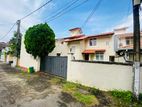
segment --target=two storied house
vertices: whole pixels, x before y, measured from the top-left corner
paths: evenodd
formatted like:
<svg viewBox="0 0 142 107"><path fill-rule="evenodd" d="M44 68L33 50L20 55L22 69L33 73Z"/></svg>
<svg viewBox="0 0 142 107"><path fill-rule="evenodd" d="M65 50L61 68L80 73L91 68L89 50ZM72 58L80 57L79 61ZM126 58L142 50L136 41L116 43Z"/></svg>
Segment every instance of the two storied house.
<svg viewBox="0 0 142 107"><path fill-rule="evenodd" d="M56 47L52 53L50 53L51 57L53 54L54 56L58 54L58 55L65 56L70 53L73 55L73 59L80 60L97 61L115 61L114 41L114 34L113 32L103 33L105 34L93 35L87 35L83 34L81 28L74 28L69 30L71 35L68 37L62 39L58 39L56 43ZM61 43L64 47L64 50L61 46ZM66 53L65 51L66 49Z"/></svg>

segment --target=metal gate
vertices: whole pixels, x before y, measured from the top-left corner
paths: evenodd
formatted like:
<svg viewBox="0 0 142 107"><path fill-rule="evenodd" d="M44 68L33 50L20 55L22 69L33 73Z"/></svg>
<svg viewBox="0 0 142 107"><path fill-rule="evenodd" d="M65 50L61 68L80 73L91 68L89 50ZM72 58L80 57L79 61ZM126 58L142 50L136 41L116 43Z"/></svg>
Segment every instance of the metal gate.
<svg viewBox="0 0 142 107"><path fill-rule="evenodd" d="M46 56L46 57L41 59L41 65L40 63L41 68L40 66L41 71L46 72L50 74L51 74L65 78L67 77L67 57L63 57L59 56L61 57L57 56Z"/></svg>

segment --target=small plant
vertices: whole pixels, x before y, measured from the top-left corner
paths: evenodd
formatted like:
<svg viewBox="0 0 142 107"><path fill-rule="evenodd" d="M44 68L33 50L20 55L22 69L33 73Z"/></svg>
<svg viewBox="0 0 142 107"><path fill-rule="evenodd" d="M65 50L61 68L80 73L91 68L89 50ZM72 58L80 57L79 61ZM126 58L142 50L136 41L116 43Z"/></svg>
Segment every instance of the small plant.
<svg viewBox="0 0 142 107"><path fill-rule="evenodd" d="M123 101L124 102L130 103L132 101L133 97L133 96L132 92L128 91L114 90L112 91L111 92L112 96L117 98Z"/></svg>

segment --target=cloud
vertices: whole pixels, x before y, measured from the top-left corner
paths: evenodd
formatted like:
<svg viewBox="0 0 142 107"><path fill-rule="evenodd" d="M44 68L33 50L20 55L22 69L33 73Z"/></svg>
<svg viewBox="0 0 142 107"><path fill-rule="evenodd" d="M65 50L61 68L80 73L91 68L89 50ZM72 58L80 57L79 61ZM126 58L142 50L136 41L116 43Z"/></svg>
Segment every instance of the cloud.
<svg viewBox="0 0 142 107"><path fill-rule="evenodd" d="M0 13L0 26L1 24L0 29L1 29L0 34L0 41L5 41L6 43L12 36L14 30L15 32L16 28L16 27L12 30L10 34L2 40L1 40L1 36L2 38L8 31L12 25L12 23L14 23L19 19L26 15L30 12L36 9L40 6L46 2L46 0L3 0L2 2L1 0ZM43 13L44 13L46 9L51 9L53 5L53 3L51 3L50 5L49 3L49 8L44 8L34 14L30 16L26 19L21 22L21 31L24 32L28 27L38 23L41 23L42 22L41 17Z"/></svg>
<svg viewBox="0 0 142 107"><path fill-rule="evenodd" d="M128 28L126 32L133 32L133 13L132 13L125 18L121 20L120 19L120 23L108 29L105 30L107 31L113 31L115 29L119 28L128 27ZM142 32L142 13L141 9L139 15L141 16L139 17L140 21L140 28ZM142 6L141 5L141 7L142 7Z"/></svg>

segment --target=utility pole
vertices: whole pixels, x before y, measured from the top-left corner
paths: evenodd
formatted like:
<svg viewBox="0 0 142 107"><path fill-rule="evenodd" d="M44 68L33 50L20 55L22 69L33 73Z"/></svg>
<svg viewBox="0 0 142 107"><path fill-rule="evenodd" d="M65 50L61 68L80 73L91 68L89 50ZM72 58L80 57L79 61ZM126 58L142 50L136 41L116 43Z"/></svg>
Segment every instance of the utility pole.
<svg viewBox="0 0 142 107"><path fill-rule="evenodd" d="M140 87L140 25L139 16L139 12L141 1L142 0L133 0L133 16L134 32L133 47L134 54L133 55L133 60L134 64L133 62L134 77L134 86L133 90L134 94L135 95L137 99L139 99Z"/></svg>
<svg viewBox="0 0 142 107"><path fill-rule="evenodd" d="M20 35L21 37L20 29L20 25L21 21L19 20L17 20L17 32L16 45L17 43L16 52L16 58L17 56L16 66L18 64L18 60L19 54L18 55L19 48L18 50Z"/></svg>

